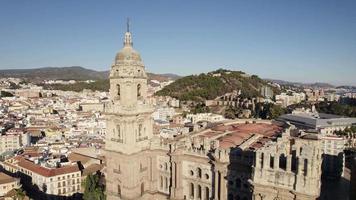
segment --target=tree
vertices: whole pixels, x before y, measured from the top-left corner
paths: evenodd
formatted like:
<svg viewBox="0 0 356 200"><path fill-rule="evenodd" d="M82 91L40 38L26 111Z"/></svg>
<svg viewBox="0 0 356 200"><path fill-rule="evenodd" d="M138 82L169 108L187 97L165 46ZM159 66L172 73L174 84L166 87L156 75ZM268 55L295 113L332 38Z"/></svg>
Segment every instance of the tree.
<svg viewBox="0 0 356 200"><path fill-rule="evenodd" d="M26 194L21 188L17 188L19 189L15 189L15 193L16 191L14 198L13 196L13 200L23 200L25 198Z"/></svg>
<svg viewBox="0 0 356 200"><path fill-rule="evenodd" d="M83 184L84 184L84 189L85 187L83 198L85 200L103 200L105 199L104 190L104 186L100 184L100 174L97 174L93 175L91 174L87 176Z"/></svg>

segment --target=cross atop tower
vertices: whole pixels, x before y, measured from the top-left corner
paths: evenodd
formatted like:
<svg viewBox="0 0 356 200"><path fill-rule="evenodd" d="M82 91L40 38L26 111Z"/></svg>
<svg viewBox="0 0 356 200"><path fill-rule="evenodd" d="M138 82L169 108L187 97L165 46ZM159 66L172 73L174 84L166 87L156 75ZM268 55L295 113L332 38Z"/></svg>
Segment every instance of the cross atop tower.
<svg viewBox="0 0 356 200"><path fill-rule="evenodd" d="M127 18L127 22L126 26L127 24L127 29L125 34L124 45L125 46L132 46L132 37L130 31L130 23L129 18Z"/></svg>
<svg viewBox="0 0 356 200"><path fill-rule="evenodd" d="M130 22L128 17L127 19L127 32L130 32L129 27L130 23L129 25Z"/></svg>

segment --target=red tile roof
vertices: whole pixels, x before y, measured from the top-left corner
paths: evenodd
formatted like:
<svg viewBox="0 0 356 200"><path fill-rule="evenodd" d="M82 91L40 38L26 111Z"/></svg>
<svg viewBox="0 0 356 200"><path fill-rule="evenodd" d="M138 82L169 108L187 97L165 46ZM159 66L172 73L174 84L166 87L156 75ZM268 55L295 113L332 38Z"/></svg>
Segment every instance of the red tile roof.
<svg viewBox="0 0 356 200"><path fill-rule="evenodd" d="M43 167L23 158L19 160L18 165L19 166L33 172L34 173L39 174L46 177L56 176L59 175L71 173L78 172L80 171L78 165L75 165L63 166L59 168L49 168Z"/></svg>

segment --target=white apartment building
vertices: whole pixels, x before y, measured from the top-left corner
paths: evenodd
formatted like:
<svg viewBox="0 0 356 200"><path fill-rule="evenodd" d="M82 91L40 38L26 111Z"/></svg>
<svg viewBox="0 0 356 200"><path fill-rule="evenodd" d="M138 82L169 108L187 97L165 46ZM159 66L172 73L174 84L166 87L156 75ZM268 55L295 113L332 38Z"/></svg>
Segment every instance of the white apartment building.
<svg viewBox="0 0 356 200"><path fill-rule="evenodd" d="M27 146L30 144L30 138L29 134L20 132L18 133L10 133L3 135L0 136L0 154L5 152L8 151L13 151L20 148L20 147Z"/></svg>
<svg viewBox="0 0 356 200"><path fill-rule="evenodd" d="M217 122L225 120L225 118L221 115L210 113L198 113L196 114L187 114L186 119L193 123L196 123L200 121Z"/></svg>
<svg viewBox="0 0 356 200"><path fill-rule="evenodd" d="M290 105L299 103L304 100L306 99L306 97L305 93L298 93L294 92L290 95L286 93L281 93L280 95L276 95L276 104L283 106L281 107L286 107Z"/></svg>
<svg viewBox="0 0 356 200"><path fill-rule="evenodd" d="M175 109L171 107L160 107L155 110L155 111L152 115L153 119L156 120L169 121L176 113L175 114Z"/></svg>
<svg viewBox="0 0 356 200"><path fill-rule="evenodd" d="M37 185L41 191L49 195L67 196L71 196L81 190L81 172L77 164L72 164L70 163L57 168L53 168L45 166L45 164L36 163L21 156L17 156L0 163L6 171L13 173L19 172L21 177L31 177L32 183L23 183L29 185Z"/></svg>

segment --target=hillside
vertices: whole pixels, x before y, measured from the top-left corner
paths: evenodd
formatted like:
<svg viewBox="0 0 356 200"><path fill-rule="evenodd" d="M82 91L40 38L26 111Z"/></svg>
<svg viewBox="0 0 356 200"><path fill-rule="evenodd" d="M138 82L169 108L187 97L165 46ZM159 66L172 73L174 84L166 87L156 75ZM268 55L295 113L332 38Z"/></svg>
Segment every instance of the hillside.
<svg viewBox="0 0 356 200"><path fill-rule="evenodd" d="M206 100L213 99L226 93L231 92L234 90L241 90L242 94L240 95L243 97L252 97L261 96L259 91L262 86L266 86L269 84L255 75L250 76L240 71L232 71L220 69L215 71L207 73L203 73L198 75L192 75L181 78L157 92L157 95L170 96L183 100L203 101ZM276 88L271 88L276 92L278 92Z"/></svg>
<svg viewBox="0 0 356 200"><path fill-rule="evenodd" d="M71 67L50 67L30 69L16 69L0 70L0 78L10 78L8 77L17 78L22 78L29 81L35 82L39 82L45 80L101 80L108 79L109 71L97 71L77 66ZM172 74L161 74L163 75L158 74L148 73L149 79L153 79L161 81L164 81L177 79L179 76Z"/></svg>
<svg viewBox="0 0 356 200"><path fill-rule="evenodd" d="M58 79L65 80L94 80L105 79L109 73L92 70L76 66L72 67L50 67L30 69L18 69L0 70L0 78L6 78L10 77L17 78L23 78L27 80L35 81L44 80L44 79L49 80L54 80Z"/></svg>

